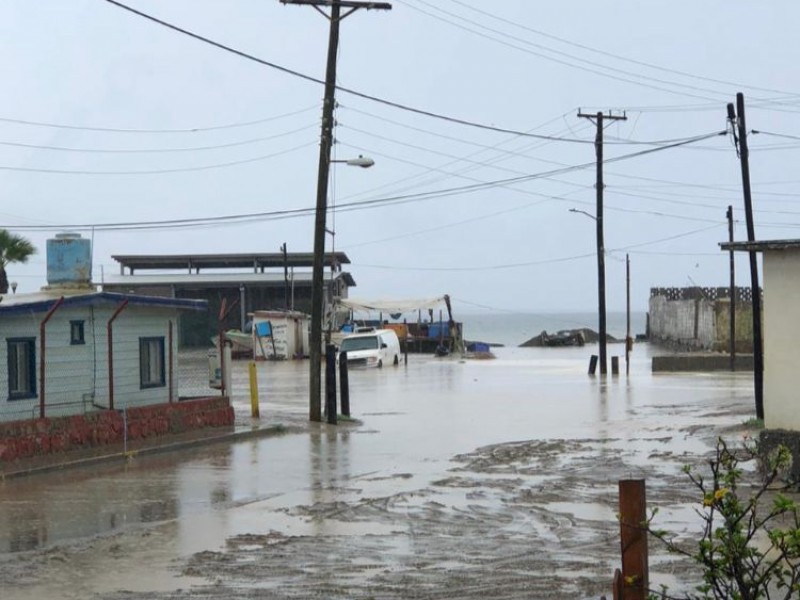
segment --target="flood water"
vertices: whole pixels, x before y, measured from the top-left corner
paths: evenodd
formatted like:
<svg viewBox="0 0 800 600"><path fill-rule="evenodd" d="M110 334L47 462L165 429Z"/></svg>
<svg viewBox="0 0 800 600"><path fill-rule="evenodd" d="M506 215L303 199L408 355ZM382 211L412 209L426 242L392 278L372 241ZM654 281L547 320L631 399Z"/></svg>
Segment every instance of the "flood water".
<svg viewBox="0 0 800 600"><path fill-rule="evenodd" d="M664 437L669 437L671 454L703 452L705 442L692 435L693 428L727 427L742 421L752 400L751 374L651 374L648 346L637 345L632 355L631 374L615 376L589 377L586 372L592 348L532 349L498 348L496 360L466 360L410 355L408 365L350 372L352 415L359 423L308 424L308 365L306 361L258 363L262 421L303 425L304 431L133 459L127 463L110 464L0 482L0 573L4 598L74 598L125 589L153 592L188 586L192 580L175 575L174 561L201 551L217 551L234 535L276 533L306 536L388 534L380 524L303 518L293 514L292 507L326 505L360 497L380 497L416 491L450 474L455 456L489 445L528 440L607 440L603 453L623 449L637 457L615 479L651 473L653 457L664 449ZM571 511L581 518L610 519L615 510L591 500L564 498L551 504L554 511ZM239 423L248 424L249 404L246 362L237 362L234 371L234 405ZM36 571L36 581L28 580L17 559L24 554L50 560L47 577ZM119 536L135 536L136 543L115 542ZM622 345L609 347L609 356L624 351ZM94 544L105 551L84 551Z"/></svg>

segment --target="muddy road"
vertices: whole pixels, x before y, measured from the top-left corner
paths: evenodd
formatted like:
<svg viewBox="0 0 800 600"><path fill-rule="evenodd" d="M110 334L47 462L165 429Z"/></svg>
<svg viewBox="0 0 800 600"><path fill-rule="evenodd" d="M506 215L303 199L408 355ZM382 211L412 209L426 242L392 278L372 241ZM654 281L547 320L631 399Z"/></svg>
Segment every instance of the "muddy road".
<svg viewBox="0 0 800 600"><path fill-rule="evenodd" d="M464 361L412 356L409 366L351 373L352 413L359 421L332 426L307 424L306 363L264 363L259 366L263 416L289 426L285 435L136 460L128 464L0 483L0 532L5 540L0 559L2 599L48 598L122 600L300 598L597 598L610 592L610 579L618 563L617 480L624 478L647 478L649 504L660 507L659 525L677 531L696 530L692 493L681 467L702 462L719 434L733 441L748 433L743 424L753 412L749 374L651 375L644 347L637 346L631 376L602 380L585 376L589 349L499 349L497 361ZM685 578L685 568L652 548L652 583L675 585ZM236 407L239 420L247 419L246 364L236 372Z"/></svg>

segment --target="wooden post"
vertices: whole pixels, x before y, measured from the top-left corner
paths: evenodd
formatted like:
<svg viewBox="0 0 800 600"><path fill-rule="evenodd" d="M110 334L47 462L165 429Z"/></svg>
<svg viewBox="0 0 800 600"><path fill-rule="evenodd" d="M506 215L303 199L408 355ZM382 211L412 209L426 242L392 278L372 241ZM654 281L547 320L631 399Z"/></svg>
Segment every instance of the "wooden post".
<svg viewBox="0 0 800 600"><path fill-rule="evenodd" d="M622 566L623 600L645 600L648 593L649 577L647 531L645 525L647 519L646 512L646 492L644 480L619 480L619 505Z"/></svg>
<svg viewBox="0 0 800 600"><path fill-rule="evenodd" d="M258 391L257 374L255 361L250 361L248 366L249 370L250 395L251 403L251 416L254 418L260 418L259 396Z"/></svg>
<svg viewBox="0 0 800 600"><path fill-rule="evenodd" d="M326 397L325 410L328 424L337 424L336 376L336 368L335 364L336 348L333 344L326 345L326 362L325 385Z"/></svg>
<svg viewBox="0 0 800 600"><path fill-rule="evenodd" d="M349 378L347 358L347 352L341 352L339 356L340 395L341 397L341 410L343 416L350 417L349 391Z"/></svg>
<svg viewBox="0 0 800 600"><path fill-rule="evenodd" d="M624 586L623 582L622 573L619 569L616 569L614 574L613 585L613 600L624 600Z"/></svg>
<svg viewBox="0 0 800 600"><path fill-rule="evenodd" d="M590 360L588 372L589 375L595 375L596 370L598 361L598 356L596 355L591 355Z"/></svg>

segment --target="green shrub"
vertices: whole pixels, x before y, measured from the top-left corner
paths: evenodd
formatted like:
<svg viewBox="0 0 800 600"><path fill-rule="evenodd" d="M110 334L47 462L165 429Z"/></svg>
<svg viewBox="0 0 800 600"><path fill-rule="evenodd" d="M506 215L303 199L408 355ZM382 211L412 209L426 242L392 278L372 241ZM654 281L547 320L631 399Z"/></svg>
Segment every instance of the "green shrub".
<svg viewBox="0 0 800 600"><path fill-rule="evenodd" d="M665 544L668 550L689 558L697 564L702 574L702 583L696 587L697 593L686 593L685 598L700 600L737 600L778 599L787 600L800 598L800 507L780 484L780 477L792 464L791 452L784 446L779 446L768 457L760 456L756 446L746 444L738 451L731 450L723 440L718 439L714 456L709 462L710 476L706 477L687 465L684 470L700 497L700 506L695 510L702 522L702 532L695 546L687 548L677 543L669 533L652 527L657 510L648 518L647 531ZM760 459L763 478L754 487L744 481L743 463ZM650 598L668 598L666 590Z"/></svg>

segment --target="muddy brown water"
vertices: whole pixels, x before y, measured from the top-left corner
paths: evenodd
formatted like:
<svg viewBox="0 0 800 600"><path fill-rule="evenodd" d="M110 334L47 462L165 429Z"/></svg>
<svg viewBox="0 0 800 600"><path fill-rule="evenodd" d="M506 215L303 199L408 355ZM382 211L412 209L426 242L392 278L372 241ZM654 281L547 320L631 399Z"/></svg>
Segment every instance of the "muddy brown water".
<svg viewBox="0 0 800 600"><path fill-rule="evenodd" d="M734 440L747 432L742 423L752 416L752 386L749 374L650 374L648 347L639 345L634 352L631 377L590 378L585 374L591 347L551 349L497 348L498 360L474 362L411 355L408 366L351 372L351 405L356 422L333 426L307 424L307 362L259 363L262 419L298 428L300 432L137 459L130 462L0 483L0 596L5 600L44 598L123 600L208 598L597 598L610 592L610 578L618 563L617 480L646 477L650 504L661 507L660 524L692 537L694 499L681 467L702 462L718 433ZM684 566L653 550L653 582L681 586ZM239 422L246 422L249 408L246 363L237 363L234 375L234 402Z"/></svg>

